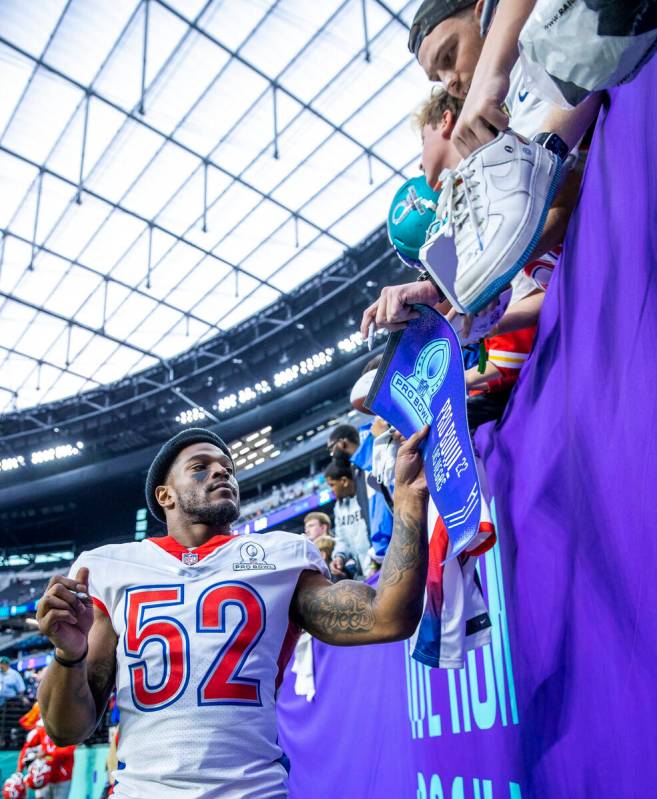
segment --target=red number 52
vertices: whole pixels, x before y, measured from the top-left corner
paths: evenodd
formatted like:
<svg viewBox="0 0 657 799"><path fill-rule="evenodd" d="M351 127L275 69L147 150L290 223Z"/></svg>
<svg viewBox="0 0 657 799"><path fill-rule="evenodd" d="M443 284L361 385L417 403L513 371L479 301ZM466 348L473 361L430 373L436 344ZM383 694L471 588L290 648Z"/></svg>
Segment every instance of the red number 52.
<svg viewBox="0 0 657 799"><path fill-rule="evenodd" d="M127 657L136 661L129 666L134 705L145 712L159 710L176 702L187 689L190 671L190 640L184 625L171 615L172 609L184 603L184 585L135 587L126 591L124 651ZM226 610L232 606L239 608L241 617L200 682L197 693L198 704L238 704L261 705L260 680L239 677L243 665L264 631L266 620L265 606L257 592L243 582L229 581L210 586L200 595L196 610L196 634L225 634L227 630ZM150 679L144 654L146 647L156 645L162 648L162 667L159 680Z"/></svg>

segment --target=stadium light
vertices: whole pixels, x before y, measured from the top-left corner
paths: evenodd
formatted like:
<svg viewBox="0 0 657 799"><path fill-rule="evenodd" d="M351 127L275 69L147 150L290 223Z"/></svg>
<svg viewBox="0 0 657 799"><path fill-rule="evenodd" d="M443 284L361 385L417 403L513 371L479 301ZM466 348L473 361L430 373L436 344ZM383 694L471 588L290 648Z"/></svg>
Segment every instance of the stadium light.
<svg viewBox="0 0 657 799"><path fill-rule="evenodd" d="M206 411L201 407L195 407L183 411L175 417L177 422L183 425L188 425L206 419Z"/></svg>
<svg viewBox="0 0 657 799"><path fill-rule="evenodd" d="M243 436L238 440L229 443L229 448L235 461L236 470L240 471L249 469L264 462L271 454L275 447L270 438L272 426L268 425L245 436Z"/></svg>
<svg viewBox="0 0 657 799"><path fill-rule="evenodd" d="M365 342L360 332L356 332L348 337L343 339L338 342L337 346L340 351L344 353L350 353L362 346Z"/></svg>
<svg viewBox="0 0 657 799"><path fill-rule="evenodd" d="M355 332L348 337L341 340L337 343L337 348L343 353L347 354L351 353L365 345L366 341L362 336L360 332ZM375 336L378 337L385 336L388 332L381 328L376 331Z"/></svg>
<svg viewBox="0 0 657 799"><path fill-rule="evenodd" d="M279 372L274 375L274 386L281 387L331 363L336 349L328 347Z"/></svg>
<svg viewBox="0 0 657 799"><path fill-rule="evenodd" d="M257 395L256 391L252 387L248 387L241 389L238 393L238 398L239 404L245 404L250 401L256 399Z"/></svg>
<svg viewBox="0 0 657 799"><path fill-rule="evenodd" d="M79 455L84 447L84 443L78 440L75 445L67 444L54 447L43 450L32 452L30 458L32 464L36 465L57 460Z"/></svg>
<svg viewBox="0 0 657 799"><path fill-rule="evenodd" d="M267 380L262 380L251 386L247 386L240 389L235 393L228 394L220 398L217 402L216 407L219 412L225 412L234 408L238 405L243 405L253 401L261 395L271 392L272 388Z"/></svg>
<svg viewBox="0 0 657 799"><path fill-rule="evenodd" d="M216 407L219 412L225 412L234 408L237 406L237 395L233 393L223 397L219 399Z"/></svg>
<svg viewBox="0 0 657 799"><path fill-rule="evenodd" d="M350 354L363 347L366 342L358 331L338 341L335 347L328 347L307 357L296 363L288 366L273 375L273 381L274 388L281 388L315 371L323 368L332 362L336 348L343 354ZM233 393L220 397L215 406L220 413L225 413L232 410L238 406L252 402L262 395L272 391L272 387L267 379L263 379L250 386L246 386ZM280 359L280 365L287 363L288 355L284 352ZM380 329L375 333L377 337L386 335L386 330Z"/></svg>
<svg viewBox="0 0 657 799"><path fill-rule="evenodd" d="M21 455L11 457L7 457L0 460L0 471L11 471L23 467L25 464L25 458Z"/></svg>

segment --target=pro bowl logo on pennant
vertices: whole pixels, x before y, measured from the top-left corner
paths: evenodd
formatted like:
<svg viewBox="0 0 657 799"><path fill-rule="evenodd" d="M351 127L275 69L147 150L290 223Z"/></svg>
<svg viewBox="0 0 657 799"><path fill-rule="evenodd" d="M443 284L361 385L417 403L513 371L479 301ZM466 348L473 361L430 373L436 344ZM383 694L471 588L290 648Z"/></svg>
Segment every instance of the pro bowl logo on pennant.
<svg viewBox="0 0 657 799"><path fill-rule="evenodd" d="M267 562L265 551L260 543L250 540L241 545L240 550L240 561L233 564L234 571L260 570L272 570L276 569L276 565Z"/></svg>
<svg viewBox="0 0 657 799"><path fill-rule="evenodd" d="M431 307L414 305L419 317L410 321L405 329L391 335L373 384L364 404L369 410L383 418L407 438L427 424L430 428L422 452L427 483L432 499L444 522L450 542L448 560L455 557L467 547L477 533L481 515L481 492L467 422L465 385L463 361L458 339L449 323Z"/></svg>
<svg viewBox="0 0 657 799"><path fill-rule="evenodd" d="M405 376L399 371L395 371L391 381L391 393L399 405L404 408L417 429L432 422L434 417L431 407L432 400L442 385L449 367L451 350L449 339L443 338L428 343L419 353L414 365L412 373Z"/></svg>

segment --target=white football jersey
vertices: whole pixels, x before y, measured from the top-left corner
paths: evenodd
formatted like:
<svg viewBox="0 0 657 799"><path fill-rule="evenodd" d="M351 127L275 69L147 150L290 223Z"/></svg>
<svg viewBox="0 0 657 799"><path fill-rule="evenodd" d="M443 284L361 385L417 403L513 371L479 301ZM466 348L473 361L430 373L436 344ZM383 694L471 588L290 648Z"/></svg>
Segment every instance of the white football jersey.
<svg viewBox="0 0 657 799"><path fill-rule="evenodd" d="M70 570L73 576L81 565L90 568L89 588L95 605L108 614L118 637L116 686L120 721L116 799L215 799L281 799L287 796L286 777L277 740L275 697L278 677L294 647L297 632L289 622L289 607L300 573L307 568L329 575L320 553L304 536L275 531L255 536L216 536L197 550L188 550L169 537L101 547L81 554Z"/></svg>
<svg viewBox="0 0 657 799"><path fill-rule="evenodd" d="M510 86L505 102L510 115L510 126L513 130L529 139L535 135L546 130L545 123L549 113L555 106L543 99L525 87L525 76L518 61L510 72Z"/></svg>

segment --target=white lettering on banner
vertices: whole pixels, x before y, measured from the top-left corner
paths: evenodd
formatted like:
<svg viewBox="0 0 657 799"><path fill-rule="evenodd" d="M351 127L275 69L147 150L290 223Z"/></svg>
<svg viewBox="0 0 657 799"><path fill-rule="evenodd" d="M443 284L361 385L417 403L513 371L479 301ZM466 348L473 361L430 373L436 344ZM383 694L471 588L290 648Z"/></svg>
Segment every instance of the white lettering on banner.
<svg viewBox="0 0 657 799"><path fill-rule="evenodd" d="M472 778L472 787L469 791L469 778L458 776L453 779L450 784L444 777L442 781L436 773L427 778L422 772L417 772L417 786L416 799L499 799L522 799L520 785L514 782L503 783L498 786L498 792L494 794L492 780L486 779Z"/></svg>
<svg viewBox="0 0 657 799"><path fill-rule="evenodd" d="M467 460L464 456L462 447L458 437L453 417L452 401L448 397L438 414L436 428L438 436L438 448L434 451L432 460L436 485L439 490L449 478L451 470L456 466L457 477L461 477L462 473L467 469Z"/></svg>
<svg viewBox="0 0 657 799"><path fill-rule="evenodd" d="M432 455L432 464L434 472L434 478L437 491L439 491L445 483L447 479L443 466L441 455L439 448L436 448Z"/></svg>
<svg viewBox="0 0 657 799"><path fill-rule="evenodd" d="M476 481L472 487L466 501L465 505L453 512L443 514L443 519L448 531L455 527L465 524L476 508L479 495L479 489Z"/></svg>
<svg viewBox="0 0 657 799"><path fill-rule="evenodd" d="M484 730L518 724L518 714L511 656L499 547L498 544L485 554L486 597L492 624L491 643L467 654L465 667L461 669L432 669L410 658L409 645L404 645L409 719L412 739L467 733L475 729ZM448 719L442 719L438 708L445 708L442 712Z"/></svg>
<svg viewBox="0 0 657 799"><path fill-rule="evenodd" d="M397 391L405 400L405 405L408 410L412 410L415 418L419 420L421 424L418 427L430 424L433 418L430 408L416 390L398 371L394 373L391 383L391 387L392 391Z"/></svg>

